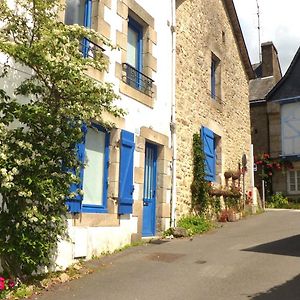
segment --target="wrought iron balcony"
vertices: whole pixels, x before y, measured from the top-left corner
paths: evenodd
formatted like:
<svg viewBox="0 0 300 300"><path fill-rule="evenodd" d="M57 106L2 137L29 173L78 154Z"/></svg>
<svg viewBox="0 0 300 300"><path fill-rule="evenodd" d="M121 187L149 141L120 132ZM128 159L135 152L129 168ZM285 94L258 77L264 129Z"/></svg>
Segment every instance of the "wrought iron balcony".
<svg viewBox="0 0 300 300"><path fill-rule="evenodd" d="M84 57L86 58L88 58L86 57L95 59L97 56L101 56L102 54L105 50L101 47L90 40L86 38L84 38L81 43L81 52L82 52Z"/></svg>
<svg viewBox="0 0 300 300"><path fill-rule="evenodd" d="M151 97L152 97L153 93L152 89L154 80L153 80L149 77L145 75L130 65L126 63L122 64L123 69L123 73L122 80L127 84L143 93Z"/></svg>

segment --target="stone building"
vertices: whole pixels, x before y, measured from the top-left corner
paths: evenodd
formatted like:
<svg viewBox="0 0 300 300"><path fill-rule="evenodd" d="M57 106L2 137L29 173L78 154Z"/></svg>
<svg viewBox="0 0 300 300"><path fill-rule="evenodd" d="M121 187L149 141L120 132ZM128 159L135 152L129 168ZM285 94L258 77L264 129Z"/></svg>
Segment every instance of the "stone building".
<svg viewBox="0 0 300 300"><path fill-rule="evenodd" d="M267 115L269 127L268 140L269 150L270 156L273 161L281 161L285 167L278 170L274 170L272 178L272 188L274 193L280 192L288 196L289 198L298 200L300 196L300 164L299 160L300 154L300 87L299 83L300 73L300 48L299 48L286 73L270 92L265 97L267 104Z"/></svg>
<svg viewBox="0 0 300 300"><path fill-rule="evenodd" d="M191 201L190 187L193 177L193 165L192 146L193 134L202 131L210 134L209 138L212 146L210 160L207 165L212 166L210 170L206 169L209 180L217 184L224 185L224 172L230 170L237 170L243 154L246 154L249 160L251 143L248 82L255 77L249 58L234 5L232 0L192 0L179 2L176 14L177 24L176 105L177 162L176 186L177 190L177 217L189 213ZM246 190L250 187L250 175L246 172Z"/></svg>
<svg viewBox="0 0 300 300"><path fill-rule="evenodd" d="M104 49L110 63L108 73L102 74L90 73L97 80L112 82L120 99L117 104L128 113L123 119L112 119L109 115L102 116L106 121L111 120L116 126L102 136L96 137L95 132L91 129L90 142L86 141L86 157L90 163L84 170L82 187L84 192L83 199L79 199L78 205L70 203L70 231L73 238L73 244L69 245L69 257L89 257L119 248L143 237L154 236L165 230L170 225L170 201L171 177L170 166L172 159L170 132L172 81L172 36L171 25L172 15L170 3L150 3L146 0L106 0L100 1L80 0L81 6L75 6L75 9L85 9L84 14L90 17L90 23L81 25L90 26L119 46L119 50L111 51ZM95 140L105 145L104 172L96 169L97 161L92 148ZM81 20L74 20L72 10L76 1L67 0L65 23L77 23ZM97 184L97 176L103 181L102 186ZM99 197L95 195L99 189Z"/></svg>
<svg viewBox="0 0 300 300"><path fill-rule="evenodd" d="M270 154L269 127L269 119L267 111L267 105L266 96L281 78L282 76L280 65L278 57L278 53L272 42L266 42L261 45L262 60L259 64L254 64L253 67L257 77L249 82L249 92L251 123L251 135L254 148L254 156L259 157L264 154ZM262 195L261 182L261 167L258 165L258 169L255 173L255 185L259 190Z"/></svg>
<svg viewBox="0 0 300 300"><path fill-rule="evenodd" d="M86 164L81 173L81 182L78 187L84 191L83 195L67 201L69 211L68 220L68 230L71 240L61 242L58 247L57 265L65 268L77 258L89 258L113 251L143 237L158 235L170 226L171 172L170 168L172 160L170 123L171 115L173 76L173 61L172 40L174 32L172 28L173 15L171 2L165 1L153 2L145 0L62 0L66 11L61 13L61 21L67 24L77 24L94 29L112 41L119 48L114 50L87 40L83 41L82 55L92 59L102 49L109 62L108 72L102 73L90 68L86 74L99 82L104 81L112 83L115 91L120 97L116 104L128 113L122 118L117 119L105 113L84 129L85 135L83 143L78 146L79 157ZM22 70L22 66L17 65L9 71L8 83L0 80L0 87L5 86L10 94L26 76ZM114 123L114 128L107 130L101 126L102 120ZM0 52L0 63L4 64L8 58Z"/></svg>

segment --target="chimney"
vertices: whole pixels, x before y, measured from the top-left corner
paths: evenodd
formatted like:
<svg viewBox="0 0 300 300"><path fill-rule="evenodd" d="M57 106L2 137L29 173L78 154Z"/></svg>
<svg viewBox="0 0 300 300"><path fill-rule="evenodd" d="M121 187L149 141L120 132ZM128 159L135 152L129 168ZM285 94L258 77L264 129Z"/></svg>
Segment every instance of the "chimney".
<svg viewBox="0 0 300 300"><path fill-rule="evenodd" d="M262 51L262 77L274 76L275 81L277 82L281 79L282 75L278 57L278 53L277 50L274 45L273 42L266 42L261 45Z"/></svg>

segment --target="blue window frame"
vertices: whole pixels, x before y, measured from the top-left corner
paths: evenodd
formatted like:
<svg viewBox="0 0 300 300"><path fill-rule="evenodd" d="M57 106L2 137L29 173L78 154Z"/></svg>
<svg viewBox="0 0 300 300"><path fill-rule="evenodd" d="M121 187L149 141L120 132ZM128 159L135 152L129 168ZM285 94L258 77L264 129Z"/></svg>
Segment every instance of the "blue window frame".
<svg viewBox="0 0 300 300"><path fill-rule="evenodd" d="M91 27L92 7L92 0L67 0L66 2L65 19L65 24L70 25L77 24L89 28Z"/></svg>
<svg viewBox="0 0 300 300"><path fill-rule="evenodd" d="M110 134L103 129L100 125L93 124L93 127L89 127L85 135L83 161L85 166L82 172L82 188L84 193L82 201L82 212L91 213L107 213L107 201L109 154L109 142Z"/></svg>
<svg viewBox="0 0 300 300"><path fill-rule="evenodd" d="M127 50L127 63L136 69L137 71L142 72L143 62L142 52L143 52L143 26L129 16L128 25L128 29Z"/></svg>
<svg viewBox="0 0 300 300"><path fill-rule="evenodd" d="M69 25L76 24L89 28L91 28L92 18L92 0L67 0L66 3L65 20L65 24ZM83 39L82 44L82 48L83 56L87 58L89 50L90 44L91 43L87 39Z"/></svg>
<svg viewBox="0 0 300 300"><path fill-rule="evenodd" d="M203 149L205 157L205 178L207 181L214 182L216 178L216 141L214 132L209 129L205 127L201 127L201 136L203 145Z"/></svg>
<svg viewBox="0 0 300 300"><path fill-rule="evenodd" d="M127 84L139 90L143 88L142 76L143 76L142 72L143 66L143 26L129 16L128 24L127 47L127 63L128 67L126 68L126 72Z"/></svg>
<svg viewBox="0 0 300 300"><path fill-rule="evenodd" d="M79 161L85 166L80 169L79 175L80 181L78 184L72 184L69 191L76 193L76 198L66 199L66 204L70 213L78 213L82 212L91 213L107 213L107 200L109 156L109 143L110 135L102 126L93 123L91 127L83 126L82 130L84 134L81 142L77 144L76 148ZM78 189L83 190L84 194L83 196L77 193Z"/></svg>

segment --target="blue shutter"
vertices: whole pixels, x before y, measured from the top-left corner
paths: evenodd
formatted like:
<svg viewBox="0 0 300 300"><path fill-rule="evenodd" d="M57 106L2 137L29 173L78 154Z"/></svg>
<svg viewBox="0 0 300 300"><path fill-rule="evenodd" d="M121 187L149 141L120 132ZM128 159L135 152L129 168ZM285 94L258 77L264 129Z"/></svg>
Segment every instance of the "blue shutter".
<svg viewBox="0 0 300 300"><path fill-rule="evenodd" d="M123 129L121 133L120 152L120 172L119 179L119 205L118 214L128 214L132 213L133 197L134 186L133 183L133 168L134 150L135 146L134 141L134 134L124 130Z"/></svg>
<svg viewBox="0 0 300 300"><path fill-rule="evenodd" d="M215 181L215 167L216 163L215 150L215 139L213 131L205 127L202 127L201 133L203 145L203 149L205 156L205 175L206 173L205 179L209 181Z"/></svg>
<svg viewBox="0 0 300 300"><path fill-rule="evenodd" d="M77 156L79 161L82 166L81 166L79 175L80 181L78 184L72 184L70 187L70 192L75 192L75 194L78 189L82 189L83 177L84 168L83 167L85 156L85 137L87 130L86 124L85 126L84 124L83 129L84 135L81 143L76 144ZM82 195L76 194L76 197L71 199L67 199L66 202L68 209L71 213L77 213L81 212L82 201L83 199ZM75 175L75 170L73 170L73 171Z"/></svg>

